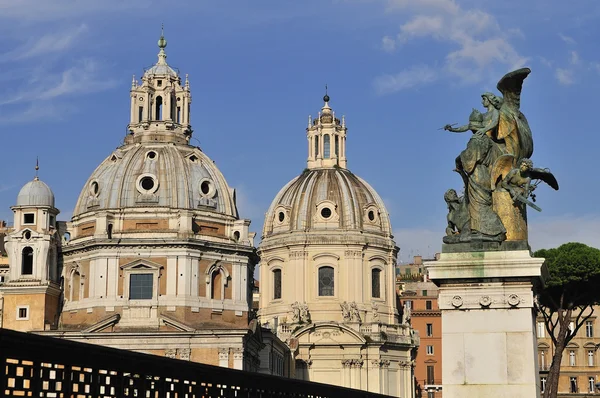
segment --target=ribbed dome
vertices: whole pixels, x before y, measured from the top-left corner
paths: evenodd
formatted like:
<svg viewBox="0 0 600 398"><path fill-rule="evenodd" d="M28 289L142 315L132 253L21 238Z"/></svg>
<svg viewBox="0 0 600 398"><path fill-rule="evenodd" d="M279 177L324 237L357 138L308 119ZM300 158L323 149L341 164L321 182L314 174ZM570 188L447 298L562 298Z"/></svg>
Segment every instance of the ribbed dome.
<svg viewBox="0 0 600 398"><path fill-rule="evenodd" d="M99 165L88 180L81 193L74 211L74 216L102 209L117 209L152 206L213 211L238 218L233 195L223 176L211 160L198 148L186 145L177 145L169 143L127 145L119 148Z"/></svg>
<svg viewBox="0 0 600 398"><path fill-rule="evenodd" d="M367 231L386 235L390 235L391 229L388 213L382 200L372 187L363 180L346 169L342 168L309 169L288 183L277 195L271 205L266 215L263 233L263 237L295 230L341 229Z"/></svg>
<svg viewBox="0 0 600 398"><path fill-rule="evenodd" d="M18 195L17 200L17 206L47 206L54 207L55 203L55 198L53 193L49 186L36 177L36 178L23 186Z"/></svg>

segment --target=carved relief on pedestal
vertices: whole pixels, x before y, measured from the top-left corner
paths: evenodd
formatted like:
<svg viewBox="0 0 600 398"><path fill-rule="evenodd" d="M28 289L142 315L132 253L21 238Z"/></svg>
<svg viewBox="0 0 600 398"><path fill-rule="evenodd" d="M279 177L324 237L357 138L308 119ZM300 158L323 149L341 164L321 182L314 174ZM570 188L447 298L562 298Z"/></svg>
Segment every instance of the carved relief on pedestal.
<svg viewBox="0 0 600 398"><path fill-rule="evenodd" d="M347 303L345 300L344 302L340 304L344 321L348 322L352 322L352 321L360 323L362 322L361 315L356 302Z"/></svg>
<svg viewBox="0 0 600 398"><path fill-rule="evenodd" d="M310 323L310 316L307 303L300 303L296 301L291 305L292 319L292 323Z"/></svg>

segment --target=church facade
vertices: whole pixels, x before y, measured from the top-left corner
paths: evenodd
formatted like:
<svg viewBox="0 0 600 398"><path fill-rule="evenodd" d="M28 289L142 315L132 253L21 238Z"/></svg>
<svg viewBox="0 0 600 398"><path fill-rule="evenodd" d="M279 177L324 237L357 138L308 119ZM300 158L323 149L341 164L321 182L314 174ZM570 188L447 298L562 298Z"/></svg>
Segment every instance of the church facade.
<svg viewBox="0 0 600 398"><path fill-rule="evenodd" d="M212 160L200 148L190 145L192 95L187 74L184 79L167 63L166 40L161 35L157 63L131 82L128 131L122 145L107 156L84 183L70 222L60 222L53 191L37 176L22 188L13 207L14 225L3 231L8 266L0 269L0 327L244 370L276 374L412 398L414 353L418 341L409 324L399 321L393 274L398 249L392 239L390 222L383 202L369 185L346 168L346 123L337 119L326 101L318 118L308 123L309 154L308 169L282 189L267 212L261 244L257 253L249 221L237 214L236 195ZM261 294L258 318L251 312L254 271L261 255Z"/></svg>

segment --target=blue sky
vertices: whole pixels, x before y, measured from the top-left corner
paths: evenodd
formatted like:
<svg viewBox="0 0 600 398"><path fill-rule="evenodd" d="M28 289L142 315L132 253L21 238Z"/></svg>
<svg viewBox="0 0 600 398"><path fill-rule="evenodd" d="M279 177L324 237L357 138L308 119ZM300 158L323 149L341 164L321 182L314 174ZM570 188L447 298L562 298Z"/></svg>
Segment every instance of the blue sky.
<svg viewBox="0 0 600 398"><path fill-rule="evenodd" d="M308 114L316 115L322 105L324 86L327 82L333 110L346 116L348 131L347 152L349 169L369 182L386 201L403 262L417 254L428 256L440 250L446 215L443 192L450 187L460 188L460 177L452 171L455 157L465 146L470 134L452 134L438 129L447 123L465 123L473 107L480 109L480 93L494 90L498 79L509 70L526 65L532 69L522 92L522 109L530 123L535 140L534 162L537 167L549 167L559 179L560 191L539 187L537 197L543 213L530 212L530 240L533 248L552 247L571 240L600 246L599 183L595 170L600 138L596 124L600 89L600 55L598 51L600 4L592 0L567 2L527 1L378 0L222 1L150 1L0 0L0 35L3 39L0 61L0 123L2 167L0 178L0 219L13 220L9 207L15 202L19 188L33 177L36 156L40 156L40 177L54 189L63 220L69 218L83 184L96 166L122 142L128 121L130 77L156 62L160 24L164 22L169 64L189 74L193 96L192 117L195 141L215 162L238 193L240 215L253 221L252 229L260 234L264 213L280 188L305 168L307 146L305 132Z"/></svg>

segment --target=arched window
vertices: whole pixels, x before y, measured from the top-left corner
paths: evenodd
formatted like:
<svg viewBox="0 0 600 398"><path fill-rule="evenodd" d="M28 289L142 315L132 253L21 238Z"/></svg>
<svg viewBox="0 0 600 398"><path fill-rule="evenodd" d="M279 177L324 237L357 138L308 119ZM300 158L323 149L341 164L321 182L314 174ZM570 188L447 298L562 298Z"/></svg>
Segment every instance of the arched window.
<svg viewBox="0 0 600 398"><path fill-rule="evenodd" d="M319 286L318 288L319 296L334 296L334 268L326 266L319 268L318 274L318 282Z"/></svg>
<svg viewBox="0 0 600 398"><path fill-rule="evenodd" d="M273 299L281 299L282 295L282 274L280 269L276 269L274 270L273 271Z"/></svg>
<svg viewBox="0 0 600 398"><path fill-rule="evenodd" d="M108 239L112 239L113 226L112 222L111 224L108 224L107 229L107 235Z"/></svg>
<svg viewBox="0 0 600 398"><path fill-rule="evenodd" d="M162 98L161 96L157 96L155 100L155 120L162 120L162 107L163 103Z"/></svg>
<svg viewBox="0 0 600 398"><path fill-rule="evenodd" d="M319 137L317 136L315 136L315 154L314 154L316 158L319 154Z"/></svg>
<svg viewBox="0 0 600 398"><path fill-rule="evenodd" d="M33 273L33 249L30 247L25 247L22 251L22 269L21 274L24 275L32 275Z"/></svg>
<svg viewBox="0 0 600 398"><path fill-rule="evenodd" d="M372 297L376 298L380 298L381 296L381 279L380 281L381 274L381 270L376 268L375 267L372 271L371 280L372 278Z"/></svg>
<svg viewBox="0 0 600 398"><path fill-rule="evenodd" d="M222 285L222 280L223 276L219 269L217 269L212 273L211 278L211 299L221 299L223 298L222 291L223 286Z"/></svg>
<svg viewBox="0 0 600 398"><path fill-rule="evenodd" d="M336 157L339 157L339 138L336 134L335 139L335 153Z"/></svg>
<svg viewBox="0 0 600 398"><path fill-rule="evenodd" d="M330 158L330 135L326 134L325 136L324 134L324 158L326 159Z"/></svg>

